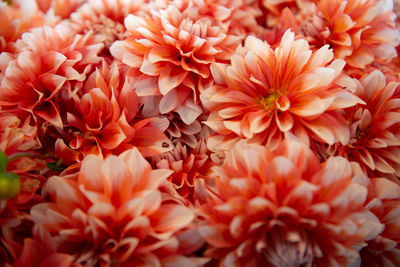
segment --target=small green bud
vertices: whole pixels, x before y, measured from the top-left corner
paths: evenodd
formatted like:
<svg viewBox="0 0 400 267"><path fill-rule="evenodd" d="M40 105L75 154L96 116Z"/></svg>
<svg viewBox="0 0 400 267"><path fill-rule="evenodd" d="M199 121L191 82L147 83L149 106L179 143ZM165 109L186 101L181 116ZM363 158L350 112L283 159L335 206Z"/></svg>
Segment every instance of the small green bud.
<svg viewBox="0 0 400 267"><path fill-rule="evenodd" d="M19 175L15 173L0 172L0 199L7 199L15 197L19 193L21 184Z"/></svg>

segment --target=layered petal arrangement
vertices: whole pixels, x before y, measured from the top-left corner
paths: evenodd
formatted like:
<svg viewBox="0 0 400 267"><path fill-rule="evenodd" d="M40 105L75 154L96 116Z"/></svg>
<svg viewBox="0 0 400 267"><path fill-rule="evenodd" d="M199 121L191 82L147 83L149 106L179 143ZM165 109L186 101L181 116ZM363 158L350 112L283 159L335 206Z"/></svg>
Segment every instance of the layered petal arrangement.
<svg viewBox="0 0 400 267"><path fill-rule="evenodd" d="M36 205L31 211L31 215L36 224L45 228L52 236L57 237L57 252L73 254L75 262L92 266L99 262L105 266L115 263L128 265L144 266L148 265L159 266L162 261L171 263L175 260L179 261L182 256L179 251L180 244L178 234L194 219L194 214L187 208L178 204L163 201L162 193L157 189L163 181L173 172L169 170L152 170L149 163L143 158L136 148L123 152L119 157L111 156L105 159L94 155L87 156L82 163L80 172L72 177L51 177L47 183L46 191L53 201Z"/></svg>
<svg viewBox="0 0 400 267"><path fill-rule="evenodd" d="M361 266L371 266L375 267L382 266L396 266L400 264L400 254L399 237L400 225L397 214L400 212L399 208L400 202L400 186L384 178L379 178L369 179L364 175L361 174L362 172L356 168L356 172L360 173L352 180L364 186L368 189L368 195L366 205L367 208L376 215L376 216L385 227L383 231L377 236L374 239L368 240L367 245L363 247L360 252L361 258Z"/></svg>
<svg viewBox="0 0 400 267"><path fill-rule="evenodd" d="M285 140L274 153L260 145L240 142L231 150L222 166L212 168L216 186L200 190L208 194L201 197L206 200L200 207L205 223L199 229L200 233L210 245L204 254L217 260L220 266L295 266L299 265L320 266L347 266L360 258L356 247L364 241L372 238L381 232L383 228L376 216L366 209L364 205L367 197L367 189L351 180L352 172L350 163L346 159L334 156L321 165L309 149L295 140Z"/></svg>
<svg viewBox="0 0 400 267"><path fill-rule="evenodd" d="M6 3L0 2L0 52L15 52L15 41L21 38L22 33L26 32L33 28L45 25L54 24L57 22L57 19L46 18L45 14L41 11L35 1L20 1L20 3L16 3L8 7Z"/></svg>
<svg viewBox="0 0 400 267"><path fill-rule="evenodd" d="M214 163L210 160L210 156L206 152L206 145L204 140L201 140L195 149L191 149L185 146L180 142L178 142L173 151L164 153L162 155L153 157L153 161L157 168L164 169L170 169L174 172L169 178L171 189L165 188L172 195L178 193L177 199L181 199L187 205L191 205L195 203L195 185L197 179L206 177Z"/></svg>
<svg viewBox="0 0 400 267"><path fill-rule="evenodd" d="M375 70L370 73L362 75L359 79L347 79L348 86L353 87L356 95L366 103L365 105L358 105L346 111L345 117L348 122L351 131L349 143L345 146L338 144L329 148L324 148L322 153L326 153L325 157L331 155L342 155L353 161L358 162L366 172L373 176L379 176L383 174L389 176L399 177L399 144L400 129L399 118L400 107L398 103L399 99L399 83L394 81L387 81L383 73L378 70Z"/></svg>
<svg viewBox="0 0 400 267"><path fill-rule="evenodd" d="M362 68L376 59L382 62L387 62L397 56L395 47L399 45L400 39L400 32L395 28L394 19L395 17L392 11L393 5L393 1L356 1L336 1L332 2L324 0L319 2L317 6L322 15L321 17L327 21L327 26L329 30L329 42L334 49L336 57L341 58L345 58L349 65L358 68Z"/></svg>
<svg viewBox="0 0 400 267"><path fill-rule="evenodd" d="M356 94L368 104L356 110L352 118L349 119L354 123L351 126L353 141L350 145L355 145L349 151L355 157L358 162L367 166L372 170L376 170L381 173L386 173L393 174L400 178L399 146L400 126L399 116L400 108L398 104L400 93L398 86L399 82L387 82L383 74L377 70L368 75L364 75L359 81Z"/></svg>
<svg viewBox="0 0 400 267"><path fill-rule="evenodd" d="M0 0L0 267L106 267L122 266L155 267L262 267L338 267L400 266L400 57L400 0L20 0Z"/></svg>
<svg viewBox="0 0 400 267"><path fill-rule="evenodd" d="M23 247L19 241L24 239L26 234L30 232L32 225L31 220L27 218L26 211L36 204L41 202L42 198L36 193L46 181L43 175L43 170L46 165L46 161L40 158L40 154L29 152L40 147L40 145L36 139L35 127L30 126L30 117L27 117L25 121L21 121L16 115L0 111L0 150L2 151L0 155L1 160L0 185L0 225L1 229L0 236L1 243L0 250L0 258L3 262L11 260L16 257ZM8 155L9 159L15 159L8 164L4 171L4 155ZM28 155L25 157L19 157L24 154ZM18 193L17 197L12 194Z"/></svg>
<svg viewBox="0 0 400 267"><path fill-rule="evenodd" d="M133 14L143 10L145 5L144 1L102 0L100 1L92 0L86 2L70 15L70 20L66 21L67 25L79 34L83 34L93 30L96 40L104 43L106 47L110 47L115 40L120 40L125 39L126 31L124 24L124 18L129 14Z"/></svg>
<svg viewBox="0 0 400 267"><path fill-rule="evenodd" d="M228 30L229 33L244 38L249 34L253 34L259 36L263 36L267 30L257 23L257 20L263 15L259 1L249 0L221 0L213 1L209 0L201 1L191 1L161 0L159 1L150 1L149 5L151 9L164 9L171 5L177 8L186 16L193 20L208 17L219 24L219 25Z"/></svg>
<svg viewBox="0 0 400 267"><path fill-rule="evenodd" d="M66 118L64 130L59 135L51 134L58 137L55 147L57 156L73 161L80 161L86 154L119 154L135 146L146 156L153 156L171 150L174 146L163 132L168 126L168 120L155 117L144 118L139 111L140 105L139 100L129 81L121 76L116 64L109 66L104 61L101 68L99 68L89 76L81 91L71 98L65 95L59 98L60 110Z"/></svg>
<svg viewBox="0 0 400 267"><path fill-rule="evenodd" d="M389 0L380 1L372 0L365 1L353 0L338 0L332 1L325 0L319 1L312 5L306 4L300 5L300 10L294 13L287 9L283 20L283 24L276 26L293 28L296 32L302 35L313 45L320 47L328 43L334 50L335 58L345 59L348 64L355 68L364 68L373 61L377 61L386 63L397 56L396 48L399 44L400 40L400 33L395 25L395 15L393 12L393 1Z"/></svg>
<svg viewBox="0 0 400 267"><path fill-rule="evenodd" d="M0 87L1 92L0 99L0 104L8 109L16 109L23 110L34 115L35 120L42 120L50 124L59 128L63 128L63 123L61 118L59 109L55 101L56 95L65 92L70 97L82 88L83 81L87 78L86 75L91 69L93 64L99 63L101 59L97 55L104 45L92 41L90 34L84 36L76 35L71 35L67 28L60 25L54 29L46 26L37 28L31 33L24 34L21 40L17 43L18 52L10 62L6 54L1 54L0 61L8 60L8 66L4 74Z"/></svg>
<svg viewBox="0 0 400 267"><path fill-rule="evenodd" d="M225 30L209 18L198 18L194 20L183 14L174 6L170 6L166 9L153 10L146 16L129 15L125 20L125 25L130 34L126 40L115 42L110 49L112 55L136 71L140 73L137 77L136 89L138 96L146 98L144 109L149 112L165 114L171 111L178 113L184 123L191 124L202 112L199 102L199 92L210 79L210 72L209 67L212 62L227 61L240 41L239 37L227 34Z"/></svg>
<svg viewBox="0 0 400 267"><path fill-rule="evenodd" d="M266 43L253 37L248 37L244 47L232 56L231 64L212 64L212 73L216 84L203 92L202 99L205 106L211 113L206 124L218 134L208 140L210 149L229 149L233 143L240 139L251 139L274 148L281 141L284 132L291 132L310 144L310 139L332 144L339 141L345 145L349 140L349 131L346 122L338 110L363 102L346 89L335 84L345 64L344 60L333 60L333 52L326 45L314 53L310 49L306 40L295 40L293 32L287 31L283 37L280 46L274 50Z"/></svg>

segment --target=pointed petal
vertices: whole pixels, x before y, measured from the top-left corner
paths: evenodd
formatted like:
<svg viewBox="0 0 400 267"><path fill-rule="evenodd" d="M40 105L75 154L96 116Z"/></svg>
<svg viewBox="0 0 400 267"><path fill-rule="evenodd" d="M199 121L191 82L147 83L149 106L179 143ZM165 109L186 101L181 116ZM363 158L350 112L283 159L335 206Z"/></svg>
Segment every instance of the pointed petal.
<svg viewBox="0 0 400 267"><path fill-rule="evenodd" d="M63 127L63 123L58 109L55 104L51 101L47 101L42 103L35 107L34 112L36 114L42 118L43 119L49 122L53 125L62 129Z"/></svg>
<svg viewBox="0 0 400 267"><path fill-rule="evenodd" d="M290 108L290 112L302 117L309 117L319 115L326 111L333 102L334 101L334 97L329 97L321 99L320 97L313 95L305 95L303 96L298 98L294 101L292 103L292 107Z"/></svg>
<svg viewBox="0 0 400 267"><path fill-rule="evenodd" d="M165 114L175 109L178 105L178 97L177 90L172 89L172 90L167 93L167 94L163 96L160 102L159 110L161 114Z"/></svg>
<svg viewBox="0 0 400 267"><path fill-rule="evenodd" d="M291 116L290 112L285 112L278 114L277 112L275 115L276 122L280 130L280 131L285 132L289 131L292 129L294 122L292 115Z"/></svg>
<svg viewBox="0 0 400 267"><path fill-rule="evenodd" d="M169 65L165 66L163 70L161 71L160 76L158 82L159 89L162 94L165 95L171 90L181 84L189 72L185 71L181 70L183 69L173 67L170 63Z"/></svg>
<svg viewBox="0 0 400 267"><path fill-rule="evenodd" d="M184 227L190 223L194 218L194 213L187 208L183 206L172 204L167 204L160 207L156 214L152 215L150 219L153 223L153 230L162 232L166 231L175 231L180 229Z"/></svg>

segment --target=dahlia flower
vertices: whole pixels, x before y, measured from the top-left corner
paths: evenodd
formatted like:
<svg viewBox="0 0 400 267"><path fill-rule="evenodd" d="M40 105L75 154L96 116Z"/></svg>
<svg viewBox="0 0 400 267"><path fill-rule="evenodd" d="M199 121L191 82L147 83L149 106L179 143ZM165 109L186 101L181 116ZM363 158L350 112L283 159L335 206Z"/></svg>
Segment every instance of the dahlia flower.
<svg viewBox="0 0 400 267"><path fill-rule="evenodd" d="M173 189L169 190L167 189L172 196L175 196L187 205L193 204L195 199L194 192L194 187L197 179L206 177L211 167L216 164L212 162L207 154L207 149L205 139L199 141L198 146L194 150L181 142L177 142L173 150L152 158L153 165L157 168L162 169L170 169L174 172L168 179ZM175 190L179 195L179 196L175 194Z"/></svg>
<svg viewBox="0 0 400 267"><path fill-rule="evenodd" d="M356 0L323 0L317 2L315 8L311 8L305 9L293 18L282 22L289 27L298 28L297 33L304 35L313 46L320 47L326 44L330 44L335 54L335 58L345 59L350 66L356 68L364 68L369 64L375 61L383 63L388 63L393 58L397 56L396 48L400 43L400 33L395 26L395 15L392 10L393 8L393 1L389 0L368 0L364 1Z"/></svg>
<svg viewBox="0 0 400 267"><path fill-rule="evenodd" d="M395 48L400 44L400 33L395 27L394 20L395 16L392 11L393 7L393 2L388 0L380 1L371 0L367 1L336 1L334 3L324 0L318 3L318 8L328 22L328 26L331 33L331 43L334 49L336 56L340 58L346 58L346 60L352 67L363 67L367 64L375 60L382 62L388 62L397 55Z"/></svg>
<svg viewBox="0 0 400 267"><path fill-rule="evenodd" d="M119 157L112 155L103 160L100 156L88 155L82 162L80 172L74 176L62 177L54 176L49 179L46 186L46 191L52 201L34 206L31 211L31 215L36 225L44 227L57 241L57 252L72 255L75 262L92 266L98 263L102 266L107 266L118 263L122 266L160 266L163 262L167 266L172 266L178 262L186 262L190 260L182 255L181 251L188 251L185 245L189 243L192 236L185 235L185 227L192 222L194 215L188 208L170 201L164 201L161 193L158 189L159 185L172 174L171 170L153 170L137 149L133 148L124 152Z"/></svg>
<svg viewBox="0 0 400 267"><path fill-rule="evenodd" d="M0 216L2 220L0 224L1 226L0 239L0 261L2 264L2 266L12 266L11 263L13 263L23 249L23 241L25 238L30 236L30 232L32 227L32 222L29 218L29 214L23 213L21 212L16 214L12 212L12 210L8 208L6 201L2 200L0 202ZM29 210L30 206L26 208Z"/></svg>
<svg viewBox="0 0 400 267"><path fill-rule="evenodd" d="M218 134L209 139L208 144L211 150L227 150L236 142L242 138L269 145L272 150L282 138L282 134L286 132L292 132L305 142L310 143L309 138L330 144L340 141L343 145L348 142L350 133L346 122L341 115L338 110L363 102L348 91L335 84L345 64L342 59L332 61L333 53L326 45L313 53L309 48L308 42L302 39L294 40L294 34L288 30L284 35L279 47L273 50L267 44L256 38L251 36L247 38L243 49L239 49L232 57L230 65L220 64L213 64L211 70L216 84L202 93L201 98L204 105L211 113L206 124Z"/></svg>
<svg viewBox="0 0 400 267"><path fill-rule="evenodd" d="M0 199L0 215L1 213L0 225L18 216L19 210L24 210L29 206L28 202L35 198L35 193L41 186L44 179L40 174L45 167L46 163L44 157L40 157L39 153L34 151L41 147L36 138L35 128L29 125L30 117L26 118L22 123L15 115L0 111L0 149L7 157L7 166L5 171L18 174L21 182L20 191L17 196L7 201ZM8 185L1 183L1 192L4 193L4 188ZM1 177L2 182L4 182L5 177Z"/></svg>
<svg viewBox="0 0 400 267"><path fill-rule="evenodd" d="M200 183L203 202L199 207L204 220L199 229L200 233L209 245L204 255L216 259L220 266L347 266L359 260L359 248L365 240L370 240L379 234L383 228L376 216L364 207L368 191L365 187L351 181L352 171L350 163L342 157L333 157L321 164L311 150L295 139L284 140L275 152L271 152L265 146L240 142L231 150L222 166L212 168L215 179L215 187L207 188Z"/></svg>
<svg viewBox="0 0 400 267"><path fill-rule="evenodd" d="M179 114L184 123L190 124L203 112L199 104L198 94L203 87L210 82L210 74L209 65L214 62L226 61L239 43L240 38L226 33L216 22L208 18L199 18L193 20L183 14L174 6L170 6L166 9L153 10L146 16L137 16L130 14L125 20L125 25L131 35L125 41L116 41L110 49L112 55L137 72L136 91L139 97L144 98L144 110L158 110L161 115L173 111Z"/></svg>
<svg viewBox="0 0 400 267"><path fill-rule="evenodd" d="M218 0L214 1L208 0L203 0L199 1L189 0L182 1L176 0L158 0L149 2L150 9L165 9L172 5L179 9L183 14L193 20L197 20L199 18L209 18L216 22L222 27L226 29L229 34L239 36L244 40L250 33L261 37L266 31L262 26L258 25L257 21L262 14L262 12L259 6L259 1L253 0Z"/></svg>
<svg viewBox="0 0 400 267"><path fill-rule="evenodd" d="M11 155L18 152L23 151L39 148L40 146L36 140L36 128L30 124L32 120L31 116L27 116L23 122L16 115L12 114L2 111L0 111L0 151L3 151L6 155Z"/></svg>
<svg viewBox="0 0 400 267"><path fill-rule="evenodd" d="M79 34L83 34L89 31L93 31L96 40L104 43L106 48L109 48L115 40L121 40L127 38L127 32L124 25L124 18L129 14L133 14L145 11L145 5L144 1L107 0L89 0L77 9L70 17L70 19L65 24Z"/></svg>
<svg viewBox="0 0 400 267"><path fill-rule="evenodd" d="M53 1L45 0L35 0L40 10L45 13L50 13L50 11L53 15L58 16L63 19L65 19L69 18L71 14L85 2L84 0L51 0Z"/></svg>
<svg viewBox="0 0 400 267"><path fill-rule="evenodd" d="M43 226L37 226L33 228L33 238L26 238L23 242L23 248L21 252L17 255L16 260L13 264L14 267L37 266L54 266L77 267L81 267L81 264L73 264L73 256L63 253L58 253L56 249L57 249L56 241Z"/></svg>
<svg viewBox="0 0 400 267"><path fill-rule="evenodd" d="M45 15L38 9L38 7L34 1L12 1L17 3L13 3L13 5L9 6L1 0L0 3L0 52L15 52L15 42L21 37L22 33L26 32L33 28L41 26L45 24L50 24L50 21L46 21ZM58 20L54 20L52 24Z"/></svg>
<svg viewBox="0 0 400 267"><path fill-rule="evenodd" d="M72 35L68 29L60 25L55 28L45 27L36 28L30 33L25 33L17 43L18 53L13 61L9 62L1 82L0 88L1 92L0 99L0 105L5 108L10 109L16 109L33 114L37 123L39 118L59 128L63 128L63 123L60 115L60 111L55 100L55 96L62 92L67 93L70 97L80 90L85 79L94 64L98 63L100 60L97 55L104 45L94 43L89 33L84 36L76 35ZM4 59L1 56L0 61Z"/></svg>
<svg viewBox="0 0 400 267"><path fill-rule="evenodd" d="M358 105L345 111L345 116L351 129L350 142L345 146L338 144L328 149L328 154L342 155L346 157L350 160L358 162L361 166L363 170L374 176L382 174L391 174L400 177L400 161L399 157L400 145L400 110L399 106L400 96L400 92L398 88L398 82L386 82L385 76L379 70L375 70L370 73L364 74L359 80L355 78L344 81L350 87L354 88L356 95L365 101L366 105Z"/></svg>
<svg viewBox="0 0 400 267"><path fill-rule="evenodd" d="M0 199L0 262L4 263L11 262L22 248L21 240L28 236L32 223L28 215L30 207L42 201L40 196L36 195L36 191L40 189L45 180L41 173L47 163L43 160L35 157L39 154L32 152L36 149L41 148L36 139L36 129L30 125L30 115L23 122L15 115L0 110L0 151L4 152L7 156L8 163L6 169L0 172L0 190L1 194ZM10 192L15 191L19 186L19 193L15 196L10 196ZM15 176L7 176L2 172L5 171L9 174L18 175L15 181ZM2 158L1 164L4 164L4 158ZM25 157L20 157L25 154Z"/></svg>
<svg viewBox="0 0 400 267"><path fill-rule="evenodd" d="M353 177L353 181L362 185L368 189L368 193L367 200L365 205L367 209L374 213L376 216L385 227L381 233L373 239L369 240L360 252L361 258L361 266L375 267L384 266L398 266L400 263L400 222L398 219L398 215L400 211L400 185L390 181L385 178L369 178L364 175L359 165L353 164L353 170L357 175Z"/></svg>
<svg viewBox="0 0 400 267"><path fill-rule="evenodd" d="M19 194L14 198L7 201L7 205L3 205L0 209L0 213L4 212L6 208L14 209L16 213L19 205L23 209L27 208L24 205L34 197L35 193L40 187L44 179L40 174L46 164L45 157L41 157L39 153L35 152L41 147L36 137L35 128L30 125L30 117L26 118L26 120L22 122L17 116L0 111L0 149L8 158L6 171L18 174L21 181L21 186ZM1 217L5 221L7 216ZM6 186L4 183L1 187Z"/></svg>
<svg viewBox="0 0 400 267"><path fill-rule="evenodd" d="M170 150L174 147L171 142L163 132L168 126L168 120L156 117L144 118L140 113L140 105L139 100L130 82L123 77L116 64L110 66L103 61L102 67L93 72L84 83L82 90L70 99L65 94L59 98L60 110L66 118L63 132L55 136L61 137L56 141L56 155L73 162L81 160L84 156L91 153L107 155L111 153L118 154L134 146L138 148L145 156L153 156Z"/></svg>

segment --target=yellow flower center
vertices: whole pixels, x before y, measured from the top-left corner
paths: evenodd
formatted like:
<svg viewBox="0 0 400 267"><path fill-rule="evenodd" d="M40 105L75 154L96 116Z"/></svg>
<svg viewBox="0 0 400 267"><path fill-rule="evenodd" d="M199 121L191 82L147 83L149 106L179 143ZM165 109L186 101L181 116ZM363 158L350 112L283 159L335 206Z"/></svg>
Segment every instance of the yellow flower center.
<svg viewBox="0 0 400 267"><path fill-rule="evenodd" d="M281 95L278 93L271 93L266 97L261 97L258 101L265 110L270 110L274 109L274 103L279 99Z"/></svg>

